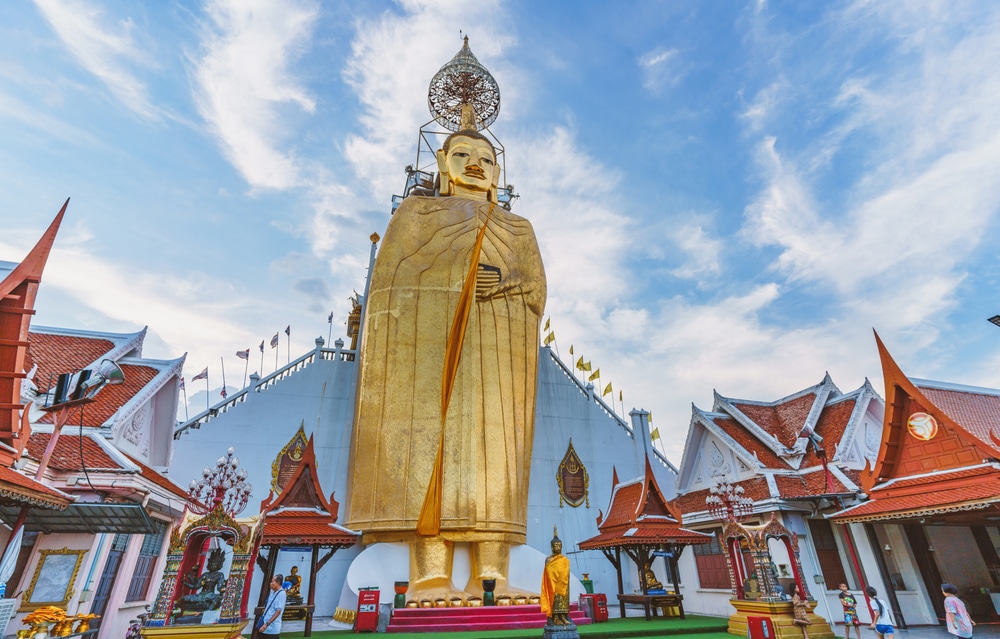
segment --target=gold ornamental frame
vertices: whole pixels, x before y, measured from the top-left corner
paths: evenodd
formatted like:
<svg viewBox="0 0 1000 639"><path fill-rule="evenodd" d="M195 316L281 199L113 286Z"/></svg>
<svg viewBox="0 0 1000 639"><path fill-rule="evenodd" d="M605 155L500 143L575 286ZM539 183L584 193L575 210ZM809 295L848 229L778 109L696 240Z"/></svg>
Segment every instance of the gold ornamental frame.
<svg viewBox="0 0 1000 639"><path fill-rule="evenodd" d="M65 547L61 549L47 549L39 551L40 557L30 584L24 594L19 612L35 610L44 606L56 606L65 608L76 592L74 587L84 555L89 551L85 549L71 550ZM75 556L71 570L69 556ZM36 595L44 597L45 601L33 599ZM61 592L60 599L53 598L55 594Z"/></svg>
<svg viewBox="0 0 1000 639"><path fill-rule="evenodd" d="M271 489L276 496L281 493L283 489L279 484L279 476L281 472L282 460L287 457L289 461L296 464L300 461L303 454L308 443L308 438L304 431L304 419L294 435L279 452L272 464L272 474ZM297 459L294 454L298 455Z"/></svg>
<svg viewBox="0 0 1000 639"><path fill-rule="evenodd" d="M576 507L586 504L586 508L590 508L589 499L589 475L582 461L577 454L570 438L567 450L559 466L556 476L560 499L560 509L566 504ZM567 494L567 487L564 479L565 475L575 476L582 475L582 495L575 496Z"/></svg>

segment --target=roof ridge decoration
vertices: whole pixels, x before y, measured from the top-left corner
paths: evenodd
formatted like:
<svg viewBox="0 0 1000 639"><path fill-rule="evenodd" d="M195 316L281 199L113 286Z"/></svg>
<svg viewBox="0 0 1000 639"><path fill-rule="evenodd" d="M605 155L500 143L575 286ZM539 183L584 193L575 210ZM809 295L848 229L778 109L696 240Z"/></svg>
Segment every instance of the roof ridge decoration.
<svg viewBox="0 0 1000 639"><path fill-rule="evenodd" d="M852 448L850 444L856 439L859 426L864 423L864 416L867 412L870 405L878 396L867 377L864 384L854 391L844 394L837 398L837 402L843 398L848 398L857 393L856 402L839 442L834 442L835 448L834 454L831 458L831 467L838 463L845 464L850 460L844 457L850 454ZM846 441L848 445L843 445Z"/></svg>
<svg viewBox="0 0 1000 639"><path fill-rule="evenodd" d="M736 455L749 465L752 469L759 470L766 467L760 460L755 451L750 450L745 447L727 433L717 424L713 420L710 416L715 413L707 413L696 407L694 407L698 414L699 420L702 426L730 447ZM717 413L718 416L728 419L732 419L742 426L742 424L729 413Z"/></svg>
<svg viewBox="0 0 1000 639"><path fill-rule="evenodd" d="M296 465L294 470L283 485L283 490L276 495L272 489L266 499L261 502L261 512L273 517L283 507L310 507L327 514L334 523L339 515L339 505L332 492L328 501L319 482L313 437L310 435ZM300 430L290 443L297 441ZM299 503L305 497L305 502Z"/></svg>
<svg viewBox="0 0 1000 639"><path fill-rule="evenodd" d="M119 426L132 417L140 407L144 405L151 396L158 392L174 377L180 377L187 354L173 360L147 360L143 358L122 358L119 363L132 366L142 366L157 370L157 374L145 385L115 411L109 419L112 424L112 429L117 430Z"/></svg>
<svg viewBox="0 0 1000 639"><path fill-rule="evenodd" d="M0 376L0 441L15 450L0 452L0 460L9 463L21 455L30 433L22 430L27 422L19 412L27 412L27 405L21 403L21 379L25 378L24 363L27 350L30 319L34 312L34 304L42 274L69 202L68 198L41 237L24 259L0 281L0 341L0 360L10 362Z"/></svg>
<svg viewBox="0 0 1000 639"><path fill-rule="evenodd" d="M996 426L991 431L992 442L983 441L957 422L924 395L921 391L905 374L891 356L877 332L873 331L882 366L885 383L885 401L886 407L878 458L874 465L867 462L860 476L862 488L868 494L880 483L896 477L897 468L904 448L903 443L907 433L906 416L901 414L905 407L901 402L905 402L906 396L918 403L936 420L951 431L965 444L991 451L993 457L1000 457L1000 438L996 433ZM900 390L905 397L900 398Z"/></svg>

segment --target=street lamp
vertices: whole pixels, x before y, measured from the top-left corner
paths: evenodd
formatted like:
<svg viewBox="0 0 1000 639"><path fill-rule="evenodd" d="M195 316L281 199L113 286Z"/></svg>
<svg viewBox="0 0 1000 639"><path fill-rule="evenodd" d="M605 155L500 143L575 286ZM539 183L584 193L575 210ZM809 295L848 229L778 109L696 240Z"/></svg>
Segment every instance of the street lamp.
<svg viewBox="0 0 1000 639"><path fill-rule="evenodd" d="M66 373L59 376L53 396L53 404L40 407L43 411L54 414L53 431L37 468L34 479L40 482L54 451L62 428L68 420L71 409L93 402L95 397L105 385L119 385L125 381L124 373L117 363L109 359L103 359L95 370L86 369L72 373ZM11 531L0 565L5 564L9 553L19 552L24 523L32 506L25 505L21 509ZM4 582L0 587L6 588Z"/></svg>

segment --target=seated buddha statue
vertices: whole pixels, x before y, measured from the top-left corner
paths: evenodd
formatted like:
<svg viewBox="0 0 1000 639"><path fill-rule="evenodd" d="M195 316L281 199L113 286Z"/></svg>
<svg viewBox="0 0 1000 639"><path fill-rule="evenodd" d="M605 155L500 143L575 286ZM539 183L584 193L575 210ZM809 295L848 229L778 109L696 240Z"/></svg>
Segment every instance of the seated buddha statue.
<svg viewBox="0 0 1000 639"><path fill-rule="evenodd" d="M300 590L302 579L300 575L298 575L298 566L292 566L290 570L290 574L285 577L285 581L291 583L291 585L287 591L287 605L302 605L302 598Z"/></svg>
<svg viewBox="0 0 1000 639"><path fill-rule="evenodd" d="M220 548L216 548L209 556L205 572L193 584L185 579L185 586L197 592L185 595L180 598L179 607L184 611L196 611L200 612L219 609L221 602L226 580L226 576L221 570L225 560L225 552Z"/></svg>

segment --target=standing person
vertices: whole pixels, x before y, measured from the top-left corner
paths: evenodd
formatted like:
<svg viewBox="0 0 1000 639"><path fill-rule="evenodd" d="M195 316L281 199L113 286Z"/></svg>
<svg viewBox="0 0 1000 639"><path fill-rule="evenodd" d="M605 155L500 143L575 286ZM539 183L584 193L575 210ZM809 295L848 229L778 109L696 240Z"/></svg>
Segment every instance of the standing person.
<svg viewBox="0 0 1000 639"><path fill-rule="evenodd" d="M845 631L845 639L850 639L850 631L851 627L855 628L858 639L861 639L860 624L856 608L857 603L855 597L850 593L846 584L842 583L839 586L839 598L843 608Z"/></svg>
<svg viewBox="0 0 1000 639"><path fill-rule="evenodd" d="M882 600L877 597L877 591L873 586L868 586L865 591L875 605L878 615L870 626L877 634L880 639L884 639L885 635L890 635L894 634L893 624L890 610L887 604Z"/></svg>
<svg viewBox="0 0 1000 639"><path fill-rule="evenodd" d="M261 617L259 628L261 633L271 639L277 639L281 630L281 617L286 605L286 593L283 585L284 577L280 574L274 576L270 584L271 591Z"/></svg>
<svg viewBox="0 0 1000 639"><path fill-rule="evenodd" d="M808 639L807 628L811 623L808 617L808 608L806 599L800 597L798 593L797 585L794 581L790 586L789 591L791 595L793 608L793 623L802 629L803 633L803 639Z"/></svg>
<svg viewBox="0 0 1000 639"><path fill-rule="evenodd" d="M946 623L948 632L960 638L969 639L973 636L973 628L976 624L971 619L964 603L958 596L958 590L956 586L950 583L944 583L941 587L942 593L945 597L944 604L946 615Z"/></svg>

